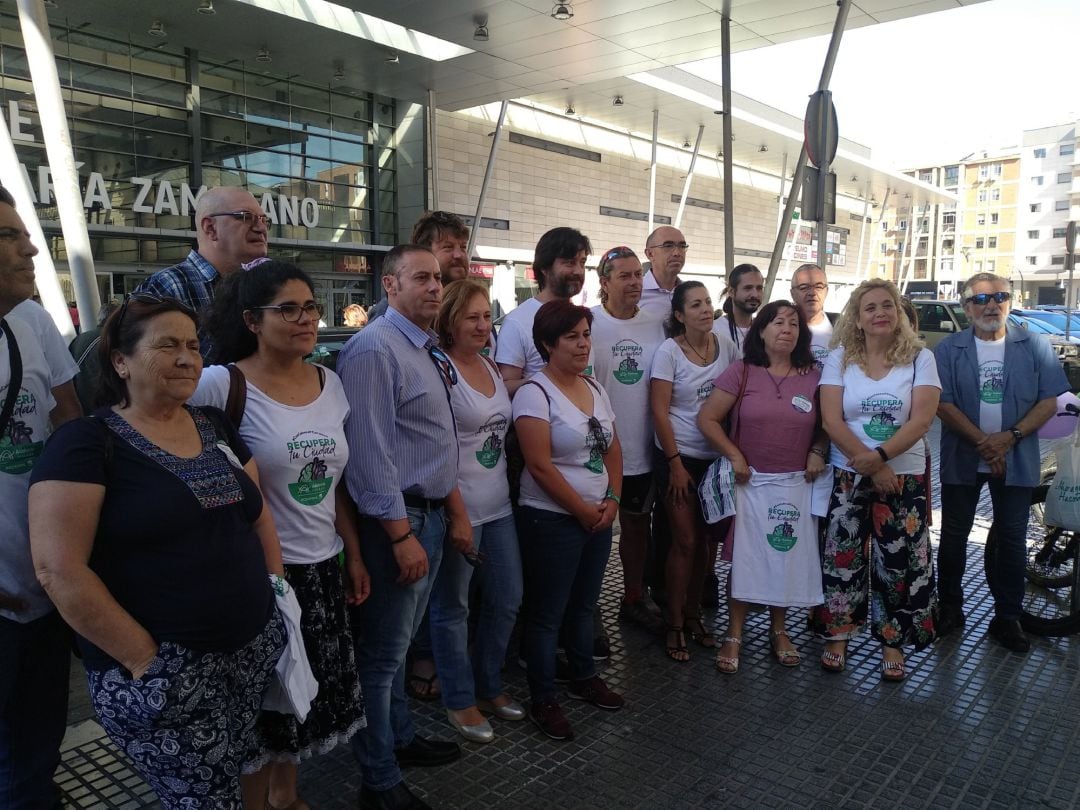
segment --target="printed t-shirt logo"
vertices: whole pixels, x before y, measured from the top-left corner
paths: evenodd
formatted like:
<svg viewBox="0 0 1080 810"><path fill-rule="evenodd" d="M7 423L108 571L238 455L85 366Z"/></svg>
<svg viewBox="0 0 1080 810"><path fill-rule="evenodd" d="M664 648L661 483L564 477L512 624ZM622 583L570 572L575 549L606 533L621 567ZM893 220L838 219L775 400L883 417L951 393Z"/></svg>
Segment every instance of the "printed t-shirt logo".
<svg viewBox="0 0 1080 810"><path fill-rule="evenodd" d="M989 361L980 365L979 369L980 383L979 395L982 402L989 404L1000 404L1004 397L1004 363L997 361Z"/></svg>
<svg viewBox="0 0 1080 810"><path fill-rule="evenodd" d="M825 361L829 353L829 349L826 345L810 344L811 351L815 364L819 370L823 369Z"/></svg>
<svg viewBox="0 0 1080 810"><path fill-rule="evenodd" d="M482 466L488 469L494 468L501 457L507 425L505 417L496 415L492 417L477 429L477 435L489 433L480 450L475 453L476 460Z"/></svg>
<svg viewBox="0 0 1080 810"><path fill-rule="evenodd" d="M790 551L796 545L798 538L795 533L793 524L797 522L801 516L799 509L791 503L784 502L770 507L768 511L768 521L775 524L774 529L766 535L767 541L772 548L782 552Z"/></svg>
<svg viewBox="0 0 1080 810"><path fill-rule="evenodd" d="M289 493L294 500L304 506L315 506L322 502L332 488L334 479L326 476L328 465L323 458L336 456L336 441L331 437L315 431L301 431L285 444L291 462L306 460L295 483L288 484Z"/></svg>
<svg viewBox="0 0 1080 810"><path fill-rule="evenodd" d="M591 472L595 474L600 474L604 471L603 459L603 455L600 448L597 444L596 439L592 431L586 432L586 447L589 451L589 459L583 466ZM604 438L604 447L609 446L612 436L611 432L605 428L601 428Z"/></svg>
<svg viewBox="0 0 1080 810"><path fill-rule="evenodd" d="M714 389L714 385L712 381L709 381L699 386L696 393L698 400L704 400L708 398Z"/></svg>
<svg viewBox="0 0 1080 810"><path fill-rule="evenodd" d="M868 422L862 428L868 437L878 441L885 441L894 435L900 428L896 418L903 406L903 401L889 393L879 393L863 399L860 405L861 411L864 415L873 414Z"/></svg>
<svg viewBox="0 0 1080 810"><path fill-rule="evenodd" d="M34 394L23 387L16 398L9 424L4 434L0 438L0 472L13 475L21 475L30 471L43 448L44 440L34 441L33 429L26 418L37 414L37 402ZM0 399L6 392L6 385L0 394Z"/></svg>
<svg viewBox="0 0 1080 810"><path fill-rule="evenodd" d="M618 365L613 372L613 376L617 382L626 385L633 385L642 379L644 372L640 364L640 359L643 354L643 348L635 341L627 339L615 343L611 348L613 361L618 361Z"/></svg>

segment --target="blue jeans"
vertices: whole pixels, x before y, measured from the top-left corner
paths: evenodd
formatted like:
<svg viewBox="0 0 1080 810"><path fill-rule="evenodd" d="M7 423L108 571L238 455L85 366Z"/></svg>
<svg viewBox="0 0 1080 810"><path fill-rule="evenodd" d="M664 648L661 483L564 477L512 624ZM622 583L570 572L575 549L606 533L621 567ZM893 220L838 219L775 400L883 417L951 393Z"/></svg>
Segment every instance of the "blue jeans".
<svg viewBox="0 0 1080 810"><path fill-rule="evenodd" d="M1007 620L1020 619L1025 582L1026 542L1032 487L1006 487L1003 479L980 473L975 485L941 485L942 525L938 556L939 600L943 606L963 607L963 582L966 560L966 546L983 484L989 485L998 540L994 569L988 572L988 581L995 603L995 616Z"/></svg>
<svg viewBox="0 0 1080 810"><path fill-rule="evenodd" d="M555 696L554 674L557 642L561 625L571 679L584 680L595 676L595 664L592 657L593 629L593 612L599 596L612 542L612 529L590 534L570 515L521 505L518 511L518 530L521 541L526 611L523 646L531 697L534 702L550 700Z"/></svg>
<svg viewBox="0 0 1080 810"><path fill-rule="evenodd" d="M6 810L50 810L58 799L52 778L60 760L59 749L66 729L71 648L69 635L58 613L54 611L29 623L20 623L0 616L0 806Z"/></svg>
<svg viewBox="0 0 1080 810"><path fill-rule="evenodd" d="M367 726L352 737L352 751L361 767L363 784L374 790L387 790L402 780L393 750L411 743L415 734L404 691L405 658L412 638L424 613L441 562L446 523L442 509L428 512L409 507L407 511L410 526L428 556L429 570L425 577L410 585L402 586L397 583L399 571L389 538L376 519L362 517L363 556L371 578L371 594L364 604L354 609L353 618L357 670L366 704Z"/></svg>
<svg viewBox="0 0 1080 810"><path fill-rule="evenodd" d="M522 596L521 560L513 514L473 527L473 548L485 558L476 569L472 568L461 554L451 548L447 549L432 595L430 609L433 649L442 686L443 702L448 709L459 710L475 705L477 697L491 699L502 694L501 669ZM479 618L471 661L468 649L469 596L471 582L479 587Z"/></svg>

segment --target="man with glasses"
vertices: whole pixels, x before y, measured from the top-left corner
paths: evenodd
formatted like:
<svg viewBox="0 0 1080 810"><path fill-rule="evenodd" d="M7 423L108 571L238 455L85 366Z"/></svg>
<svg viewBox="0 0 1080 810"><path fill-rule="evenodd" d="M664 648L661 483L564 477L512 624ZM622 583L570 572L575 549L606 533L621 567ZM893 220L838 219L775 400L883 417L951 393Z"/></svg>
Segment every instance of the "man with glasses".
<svg viewBox="0 0 1080 810"><path fill-rule="evenodd" d="M818 368L823 368L825 358L829 352L829 345L833 332L833 327L824 310L825 301L828 294L828 283L826 274L822 268L815 264L809 263L800 266L793 275L791 283L791 293L793 301L800 311L811 333L811 350Z"/></svg>
<svg viewBox="0 0 1080 810"><path fill-rule="evenodd" d="M199 313L213 301L215 287L219 279L239 270L242 265L267 255L268 219L254 196L245 189L237 187L216 187L207 190L197 200L195 214L197 248L190 251L184 261L155 273L143 282L135 291L150 293L160 297L176 298ZM200 328L200 351L204 358L213 361L213 346L206 332Z"/></svg>
<svg viewBox="0 0 1080 810"><path fill-rule="evenodd" d="M60 760L59 748L66 729L70 648L66 628L37 579L30 549L27 502L30 472L50 430L81 413L76 399L73 409L61 409L52 393L58 371L73 377L67 357L61 370L52 367L36 328L12 312L20 302L30 299L34 292L34 256L38 253L8 191L0 186L0 808L50 808L59 804L52 776Z"/></svg>
<svg viewBox="0 0 1080 810"><path fill-rule="evenodd" d="M1040 480L1039 428L1056 412L1056 397L1069 389L1067 380L1046 338L1007 325L1011 297L1009 280L987 273L977 273L964 284L964 308L972 326L941 341L935 351L942 388L938 414L942 423L940 458L942 525L938 560L940 616L936 627L939 637L964 627L963 592L967 542L983 485L988 483L999 542L992 569L986 573L995 604L995 614L988 633L1007 649L1027 653L1030 645L1020 625L1026 566L1026 540L1031 492Z"/></svg>
<svg viewBox="0 0 1080 810"><path fill-rule="evenodd" d="M592 344L595 377L607 392L618 423L623 463L623 483L619 515L621 529L619 551L623 572L623 594L618 617L655 633L662 631L663 621L647 605L644 595L644 579L649 533L649 520L655 499L652 471L653 432L649 396L649 382L653 355L665 339L662 315L641 306L644 272L640 260L629 247L620 246L603 253L597 270L600 280L600 306L593 307Z"/></svg>
<svg viewBox="0 0 1080 810"><path fill-rule="evenodd" d="M389 303L385 316L370 324L347 342L336 364L351 410L345 426L348 443L354 450L346 469L346 484L361 516L365 561L371 577L371 597L354 613L356 662L366 704L367 726L352 739L353 751L361 767L363 783L358 806L372 810L428 807L402 782L401 765L442 765L461 756L457 743L428 740L415 733L404 691L406 652L428 603L430 592L442 559L444 538L448 537L454 552L472 553L472 529L457 487L458 449L449 391L458 379L432 328L442 300L441 270L430 250L416 244L394 247L384 258L382 281Z"/></svg>
<svg viewBox="0 0 1080 810"><path fill-rule="evenodd" d="M671 310L671 295L680 281L679 274L683 268L689 246L680 230L669 226L661 226L653 231L646 240L645 255L650 261L651 267L644 277L640 305L644 309L667 318Z"/></svg>
<svg viewBox="0 0 1080 810"><path fill-rule="evenodd" d="M411 236L411 243L428 248L436 257L441 268L443 285L468 277L470 262L468 247L470 232L468 226L455 214L443 211L426 212L415 224ZM368 310L369 322L385 314L389 301L385 296Z"/></svg>

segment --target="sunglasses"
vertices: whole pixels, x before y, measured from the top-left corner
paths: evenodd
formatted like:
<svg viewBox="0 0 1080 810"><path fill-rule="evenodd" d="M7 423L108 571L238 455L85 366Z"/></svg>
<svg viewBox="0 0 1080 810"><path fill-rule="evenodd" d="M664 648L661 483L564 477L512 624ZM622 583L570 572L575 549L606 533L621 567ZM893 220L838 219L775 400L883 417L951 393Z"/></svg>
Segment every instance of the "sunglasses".
<svg viewBox="0 0 1080 810"><path fill-rule="evenodd" d="M967 303L972 303L978 306L985 306L992 300L999 304L1005 303L1011 299L1011 292L999 291L994 293L983 293L972 295L965 299Z"/></svg>
<svg viewBox="0 0 1080 810"><path fill-rule="evenodd" d="M590 416L587 423L588 427L588 434L592 437L594 445L602 455L606 455L609 450L609 445L607 436L600 421L594 416Z"/></svg>
<svg viewBox="0 0 1080 810"><path fill-rule="evenodd" d="M458 376L456 371L449 358L441 348L437 346L431 346L428 350L429 355L439 371L448 387L452 387L458 383Z"/></svg>
<svg viewBox="0 0 1080 810"><path fill-rule="evenodd" d="M249 308L252 310L271 310L279 312L283 320L287 322L299 322L303 314L306 314L313 319L321 318L323 312L323 308L320 304L312 302L302 305L290 303L278 305L259 306Z"/></svg>
<svg viewBox="0 0 1080 810"><path fill-rule="evenodd" d="M113 334L118 335L129 308L129 304L133 301L138 304L149 305L158 305L168 302L176 305L179 310L196 320L197 318L195 311L177 299L170 297L162 297L152 293L140 292L133 292L126 295L120 308L120 312L113 328Z"/></svg>

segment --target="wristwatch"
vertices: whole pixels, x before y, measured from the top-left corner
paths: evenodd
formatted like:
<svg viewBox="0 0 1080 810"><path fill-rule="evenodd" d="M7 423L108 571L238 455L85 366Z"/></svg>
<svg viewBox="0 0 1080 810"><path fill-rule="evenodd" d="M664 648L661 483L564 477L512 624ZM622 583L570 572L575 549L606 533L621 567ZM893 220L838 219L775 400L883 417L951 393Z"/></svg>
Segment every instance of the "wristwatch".
<svg viewBox="0 0 1080 810"><path fill-rule="evenodd" d="M1014 427L1009 431L1017 443L1024 439L1024 435L1018 428Z"/></svg>

